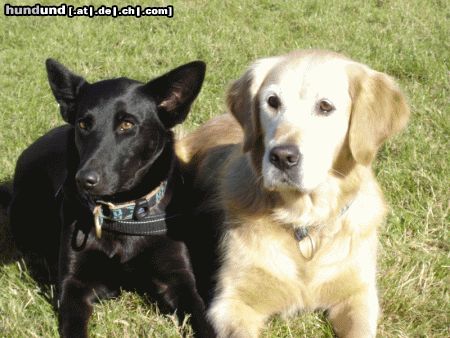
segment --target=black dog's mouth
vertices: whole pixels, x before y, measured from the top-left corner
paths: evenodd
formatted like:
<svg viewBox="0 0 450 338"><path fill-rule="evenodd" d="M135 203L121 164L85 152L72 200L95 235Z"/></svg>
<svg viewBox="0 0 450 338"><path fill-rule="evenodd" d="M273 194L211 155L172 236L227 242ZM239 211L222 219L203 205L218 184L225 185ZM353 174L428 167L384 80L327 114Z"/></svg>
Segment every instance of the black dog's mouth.
<svg viewBox="0 0 450 338"><path fill-rule="evenodd" d="M139 190L139 185L134 182L129 182L118 187L112 182L105 182L106 180L102 176L100 185L90 188L86 188L82 186L76 181L76 190L80 200L85 204L91 207L95 205L97 201L101 201L115 203L126 202L134 198L133 194L134 190Z"/></svg>
<svg viewBox="0 0 450 338"><path fill-rule="evenodd" d="M99 202L99 201L104 202L116 204L124 203L136 200L147 194L147 193L153 189L145 189L145 186L142 184L134 184L131 189L127 188L119 189L111 193L101 194L93 193L79 187L77 187L78 191L79 198L82 203L87 206L88 206L92 211Z"/></svg>
<svg viewBox="0 0 450 338"><path fill-rule="evenodd" d="M87 192L83 191L79 191L79 196L81 201L92 210L97 205L99 201L104 202L108 202L116 204L119 203L124 203L138 198L129 198L128 192L119 192L112 195L101 195L91 194Z"/></svg>
<svg viewBox="0 0 450 338"><path fill-rule="evenodd" d="M130 198L127 196L127 192L123 191L125 192L120 192L116 193L113 195L91 195L90 198L94 201L99 201L115 203L124 203L137 198Z"/></svg>
<svg viewBox="0 0 450 338"><path fill-rule="evenodd" d="M82 190L78 188L77 198L81 204L89 208L91 211L94 210L98 200L96 196L91 195Z"/></svg>

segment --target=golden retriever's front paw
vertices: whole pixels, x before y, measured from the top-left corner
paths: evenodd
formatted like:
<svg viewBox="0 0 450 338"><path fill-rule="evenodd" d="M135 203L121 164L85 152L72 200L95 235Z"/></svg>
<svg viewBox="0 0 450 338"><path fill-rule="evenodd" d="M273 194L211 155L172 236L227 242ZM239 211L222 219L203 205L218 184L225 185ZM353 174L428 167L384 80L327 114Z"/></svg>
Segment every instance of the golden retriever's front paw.
<svg viewBox="0 0 450 338"><path fill-rule="evenodd" d="M213 304L208 312L208 316L219 338L257 338L260 330L264 322L264 317L253 309L245 304L240 302L235 302L220 301Z"/></svg>

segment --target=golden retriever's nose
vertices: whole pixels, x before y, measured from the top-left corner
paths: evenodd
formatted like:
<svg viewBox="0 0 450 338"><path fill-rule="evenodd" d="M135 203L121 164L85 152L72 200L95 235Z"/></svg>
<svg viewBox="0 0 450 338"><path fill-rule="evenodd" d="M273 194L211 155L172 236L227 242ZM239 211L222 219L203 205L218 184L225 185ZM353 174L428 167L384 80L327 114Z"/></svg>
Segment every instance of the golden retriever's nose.
<svg viewBox="0 0 450 338"><path fill-rule="evenodd" d="M300 153L296 145L282 145L274 147L270 152L269 157L270 161L274 166L283 171L289 169L298 165L300 158Z"/></svg>

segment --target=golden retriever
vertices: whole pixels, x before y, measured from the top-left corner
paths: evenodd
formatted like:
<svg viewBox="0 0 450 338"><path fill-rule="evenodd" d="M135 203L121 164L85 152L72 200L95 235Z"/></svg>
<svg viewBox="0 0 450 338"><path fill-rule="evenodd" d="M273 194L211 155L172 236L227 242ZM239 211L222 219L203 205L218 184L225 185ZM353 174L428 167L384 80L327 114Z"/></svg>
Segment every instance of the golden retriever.
<svg viewBox="0 0 450 338"><path fill-rule="evenodd" d="M307 50L259 60L252 64L242 77L232 84L227 96L227 106L232 115L226 114L213 119L177 144L178 153L195 175L195 188L212 192L198 209L208 213L208 208L219 208L225 213L224 232L220 245L221 264L217 277L217 285L208 315L219 337L256 337L267 319L274 314L290 315L299 311L326 310L338 337L375 337L379 310L376 282L377 230L385 218L386 209L382 194L371 170L371 165L381 144L407 124L409 109L404 96L390 77L336 53L318 50Z"/></svg>

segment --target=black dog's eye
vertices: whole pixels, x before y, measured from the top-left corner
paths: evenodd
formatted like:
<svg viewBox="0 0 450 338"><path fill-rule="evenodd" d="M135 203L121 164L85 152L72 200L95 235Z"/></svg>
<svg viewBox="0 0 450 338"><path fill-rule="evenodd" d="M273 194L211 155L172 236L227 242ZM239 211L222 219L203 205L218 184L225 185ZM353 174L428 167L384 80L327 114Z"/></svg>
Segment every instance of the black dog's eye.
<svg viewBox="0 0 450 338"><path fill-rule="evenodd" d="M328 100L326 99L324 99L319 102L318 107L321 114L327 115L331 113L335 108L333 104Z"/></svg>
<svg viewBox="0 0 450 338"><path fill-rule="evenodd" d="M121 132L129 130L133 128L135 124L129 121L123 121L119 124L118 129Z"/></svg>
<svg viewBox="0 0 450 338"><path fill-rule="evenodd" d="M275 95L272 95L268 97L267 101L268 105L274 109L278 109L280 107L281 103L279 98Z"/></svg>
<svg viewBox="0 0 450 338"><path fill-rule="evenodd" d="M89 129L90 127L90 122L86 119L82 119L78 120L77 124L79 128L80 129L85 131Z"/></svg>

